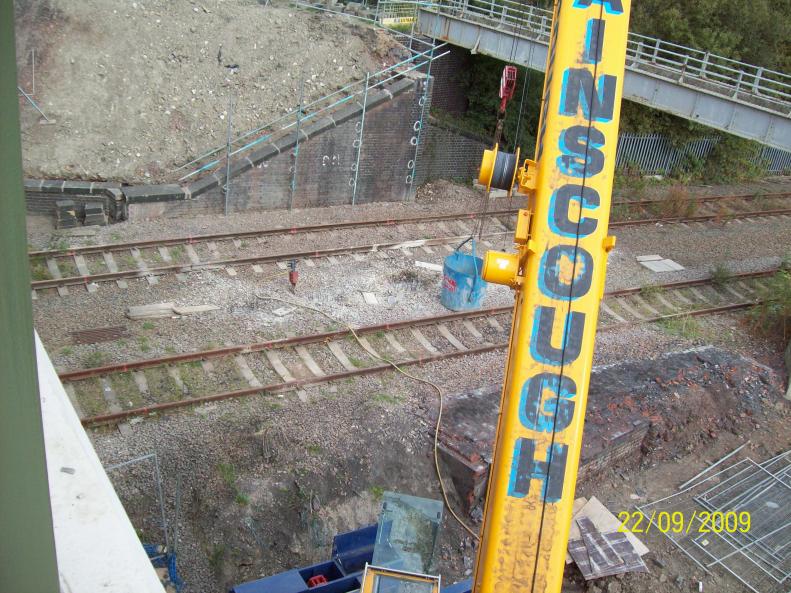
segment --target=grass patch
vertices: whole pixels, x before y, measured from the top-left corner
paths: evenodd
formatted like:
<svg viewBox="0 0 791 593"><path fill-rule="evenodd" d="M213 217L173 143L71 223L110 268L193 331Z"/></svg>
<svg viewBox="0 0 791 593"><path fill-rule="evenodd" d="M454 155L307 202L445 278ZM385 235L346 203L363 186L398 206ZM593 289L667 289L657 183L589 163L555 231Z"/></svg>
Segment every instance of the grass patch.
<svg viewBox="0 0 791 593"><path fill-rule="evenodd" d="M663 201L659 203L660 209L660 216L672 218L679 217L690 217L694 215L698 207L698 203L691 199L686 187L679 185L674 185L668 191Z"/></svg>
<svg viewBox="0 0 791 593"><path fill-rule="evenodd" d="M363 368L367 366L366 362L363 360L355 357L349 356L348 358L352 365L358 368Z"/></svg>
<svg viewBox="0 0 791 593"><path fill-rule="evenodd" d="M101 414L106 411L106 404L102 387L98 379L95 378L81 381L74 385L76 398L83 413L88 416L93 416Z"/></svg>
<svg viewBox="0 0 791 593"><path fill-rule="evenodd" d="M58 250L62 251L68 249L70 246L68 242L65 238L57 238L59 239L52 238L49 243L48 249L53 250Z"/></svg>
<svg viewBox="0 0 791 593"><path fill-rule="evenodd" d="M49 271L46 265L44 258L37 257L30 260L31 279L34 281L37 281L49 279L50 277Z"/></svg>
<svg viewBox="0 0 791 593"><path fill-rule="evenodd" d="M306 448L306 449L309 454L316 455L322 452L322 448L320 445L315 443L310 443Z"/></svg>
<svg viewBox="0 0 791 593"><path fill-rule="evenodd" d="M664 289L660 286L656 285L646 285L640 288L640 295L646 298L650 298L657 295L662 293Z"/></svg>
<svg viewBox="0 0 791 593"><path fill-rule="evenodd" d="M151 350L151 347L147 337L146 336L142 336L138 338L138 342L139 346L141 352L147 352Z"/></svg>
<svg viewBox="0 0 791 593"><path fill-rule="evenodd" d="M657 323L663 330L672 335L691 340L699 339L703 334L703 328L695 317L687 316L674 317L660 320Z"/></svg>
<svg viewBox="0 0 791 593"><path fill-rule="evenodd" d="M246 506L249 502L249 496L246 494L240 491L237 485L237 474L235 466L230 463L221 463L216 466L222 479L228 488L232 491L233 495L234 501L241 506Z"/></svg>
<svg viewBox="0 0 791 593"><path fill-rule="evenodd" d="M768 286L764 296L763 302L758 305L751 311L750 315L753 325L762 335L778 337L784 341L791 337L791 271L783 269L773 276L768 282Z"/></svg>
<svg viewBox="0 0 791 593"><path fill-rule="evenodd" d="M722 286L731 281L733 277L733 273L723 264L717 264L710 272L710 278L715 286Z"/></svg>
<svg viewBox="0 0 791 593"><path fill-rule="evenodd" d="M147 321L142 324L142 329L145 330L153 330L155 327L154 323L150 321Z"/></svg>
<svg viewBox="0 0 791 593"><path fill-rule="evenodd" d="M618 221L624 220L628 220L631 213L629 205L623 204L613 204L611 208L611 219Z"/></svg>
<svg viewBox="0 0 791 593"><path fill-rule="evenodd" d="M379 486L370 486L369 490L375 501L379 501L381 500L385 491L383 487Z"/></svg>
<svg viewBox="0 0 791 593"><path fill-rule="evenodd" d="M73 348L66 346L61 349L60 353L64 356L69 356L74 353L73 352Z"/></svg>
<svg viewBox="0 0 791 593"><path fill-rule="evenodd" d="M105 354L99 351L95 351L87 355L83 358L83 362L86 367L90 368L102 366L106 360Z"/></svg>
<svg viewBox="0 0 791 593"><path fill-rule="evenodd" d="M372 398L373 401L379 403L390 405L396 405L402 402L402 398L396 395L392 395L385 393L376 393Z"/></svg>
<svg viewBox="0 0 791 593"><path fill-rule="evenodd" d="M219 572L224 560L226 550L224 544L214 544L209 554L208 560L210 565L215 572Z"/></svg>

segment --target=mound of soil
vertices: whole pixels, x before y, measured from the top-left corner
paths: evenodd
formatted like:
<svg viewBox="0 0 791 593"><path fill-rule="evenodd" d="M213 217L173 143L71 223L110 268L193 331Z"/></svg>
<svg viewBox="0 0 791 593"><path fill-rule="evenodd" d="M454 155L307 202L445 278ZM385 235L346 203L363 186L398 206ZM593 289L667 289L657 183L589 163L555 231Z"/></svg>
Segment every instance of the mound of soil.
<svg viewBox="0 0 791 593"><path fill-rule="evenodd" d="M21 98L25 174L32 177L149 182L171 181L179 176L168 172L212 148L226 144L229 96L233 96L232 122L235 135L268 123L297 107L301 78L307 103L395 62L401 51L388 34L338 17L306 11L277 2L265 5L253 0L145 0L118 2L111 0L18 0L16 17L19 82L23 89L32 93L34 79L31 50L35 50L35 99L53 123L48 124Z"/></svg>

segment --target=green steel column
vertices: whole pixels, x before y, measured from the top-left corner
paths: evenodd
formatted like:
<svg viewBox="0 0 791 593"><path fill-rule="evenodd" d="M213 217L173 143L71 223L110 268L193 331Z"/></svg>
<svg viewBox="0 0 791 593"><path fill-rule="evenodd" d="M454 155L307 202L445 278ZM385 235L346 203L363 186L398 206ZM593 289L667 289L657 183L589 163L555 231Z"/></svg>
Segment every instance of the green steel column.
<svg viewBox="0 0 791 593"><path fill-rule="evenodd" d="M36 371L29 272L26 250L25 206L23 194L14 33L14 17L13 0L0 0L0 365L0 591L20 593L56 593L59 589Z"/></svg>

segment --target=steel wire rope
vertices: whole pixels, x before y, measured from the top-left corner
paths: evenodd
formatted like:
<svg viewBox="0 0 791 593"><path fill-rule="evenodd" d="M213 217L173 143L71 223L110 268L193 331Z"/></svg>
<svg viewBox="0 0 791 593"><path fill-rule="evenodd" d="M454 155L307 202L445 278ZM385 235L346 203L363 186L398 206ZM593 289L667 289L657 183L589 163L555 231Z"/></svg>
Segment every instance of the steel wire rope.
<svg viewBox="0 0 791 593"><path fill-rule="evenodd" d="M438 412L434 432L433 454L434 466L440 489L445 506L454 518L464 530L476 540L479 540L479 535L463 521L450 505L440 469L438 456L439 436L444 406L444 393L441 387L429 380L411 374L389 359L379 355L366 347L354 328L349 324L336 318L322 310L312 306L273 296L265 296L254 293L257 299L278 301L289 305L313 311L325 317L333 322L345 325L358 343L368 354L390 366L398 372L415 381L428 385L436 391L438 398Z"/></svg>
<svg viewBox="0 0 791 593"><path fill-rule="evenodd" d="M483 216L478 222L471 235L471 238L477 232L479 239L483 237L485 230L486 222L484 218L489 209L491 200L491 190L487 190L482 197L480 211ZM516 57L517 42L523 28L524 20L517 12L517 25L515 29L512 33L512 46L509 55L508 64L513 64ZM524 99L524 84L523 91L520 103L520 120ZM516 2L519 7L527 6L526 2ZM506 10L505 0L503 0L503 10ZM509 204L512 204L512 194L509 198ZM518 145L515 141L514 148ZM518 167L518 162L513 166ZM502 118L505 119L505 114Z"/></svg>

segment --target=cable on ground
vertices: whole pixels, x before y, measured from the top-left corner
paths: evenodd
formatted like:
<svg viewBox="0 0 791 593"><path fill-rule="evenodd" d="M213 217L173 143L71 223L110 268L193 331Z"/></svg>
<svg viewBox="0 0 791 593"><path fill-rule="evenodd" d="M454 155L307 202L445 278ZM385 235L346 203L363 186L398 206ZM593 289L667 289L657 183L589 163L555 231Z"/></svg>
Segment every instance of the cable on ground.
<svg viewBox="0 0 791 593"><path fill-rule="evenodd" d="M365 347L355 329L349 324L339 320L324 311L308 305L273 296L263 296L255 293L256 297L263 300L271 300L281 302L293 306L314 311L325 317L333 322L345 325L363 349L373 357L387 364L403 375L413 380L427 385L433 388L438 396L438 413L434 433L434 440L433 453L435 470L445 506L460 526L476 540L480 539L478 534L463 521L453 509L450 504L442 478L438 457L439 434L444 406L444 392L437 384L429 380L411 374L403 369L391 360L378 355Z"/></svg>

